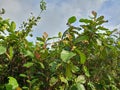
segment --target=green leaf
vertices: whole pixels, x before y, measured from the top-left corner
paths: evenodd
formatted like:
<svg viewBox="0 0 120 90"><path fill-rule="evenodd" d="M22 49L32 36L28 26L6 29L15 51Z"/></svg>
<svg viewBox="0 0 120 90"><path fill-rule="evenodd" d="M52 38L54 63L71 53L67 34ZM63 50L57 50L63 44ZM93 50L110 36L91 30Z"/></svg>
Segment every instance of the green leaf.
<svg viewBox="0 0 120 90"><path fill-rule="evenodd" d="M69 63L69 61L72 57L76 55L75 53L69 51L63 50L62 50L61 54L61 58L63 62Z"/></svg>
<svg viewBox="0 0 120 90"><path fill-rule="evenodd" d="M58 35L59 38L62 38L62 32L59 32Z"/></svg>
<svg viewBox="0 0 120 90"><path fill-rule="evenodd" d="M28 68L32 66L33 66L34 63L30 62L28 62L23 65L23 66Z"/></svg>
<svg viewBox="0 0 120 90"><path fill-rule="evenodd" d="M85 40L88 40L88 36L83 35L85 36L80 36L76 38L75 43L78 43Z"/></svg>
<svg viewBox="0 0 120 90"><path fill-rule="evenodd" d="M26 80L27 82L27 83L31 84L31 81L30 80Z"/></svg>
<svg viewBox="0 0 120 90"><path fill-rule="evenodd" d="M10 60L12 60L13 54L13 47L10 47L9 50L9 54L10 52L9 57L10 55Z"/></svg>
<svg viewBox="0 0 120 90"><path fill-rule="evenodd" d="M50 80L50 86L51 86L55 85L58 81L58 79L54 77L53 76Z"/></svg>
<svg viewBox="0 0 120 90"><path fill-rule="evenodd" d="M97 18L97 21L100 21L104 19L104 16L101 16Z"/></svg>
<svg viewBox="0 0 120 90"><path fill-rule="evenodd" d="M98 45L101 46L102 45L102 41L101 41L98 39L96 39Z"/></svg>
<svg viewBox="0 0 120 90"><path fill-rule="evenodd" d="M75 84L77 85L77 90L85 90L85 88L83 84L79 83Z"/></svg>
<svg viewBox="0 0 120 90"><path fill-rule="evenodd" d="M10 30L13 31L16 29L16 23L12 21L11 24Z"/></svg>
<svg viewBox="0 0 120 90"><path fill-rule="evenodd" d="M79 83L84 84L86 82L85 77L84 75L79 75L75 80L76 83Z"/></svg>
<svg viewBox="0 0 120 90"><path fill-rule="evenodd" d="M76 21L76 17L74 16L73 16L68 19L68 23L71 24L75 22Z"/></svg>
<svg viewBox="0 0 120 90"><path fill-rule="evenodd" d="M38 62L40 65L43 70L45 67L43 63L42 62Z"/></svg>
<svg viewBox="0 0 120 90"><path fill-rule="evenodd" d="M25 56L29 56L33 58L34 56L32 52L28 50L26 52L25 50L25 54L24 52Z"/></svg>
<svg viewBox="0 0 120 90"><path fill-rule="evenodd" d="M86 58L85 54L80 51L81 50L76 49L75 50L80 56L80 63L83 64L86 62Z"/></svg>
<svg viewBox="0 0 120 90"><path fill-rule="evenodd" d="M62 82L68 85L68 82L66 78L62 76L60 76L60 78L61 82Z"/></svg>
<svg viewBox="0 0 120 90"><path fill-rule="evenodd" d="M51 71L53 72L57 71L56 70L57 65L58 65L56 61L54 61L49 64L50 68Z"/></svg>
<svg viewBox="0 0 120 90"><path fill-rule="evenodd" d="M4 18L0 17L0 21Z"/></svg>
<svg viewBox="0 0 120 90"><path fill-rule="evenodd" d="M86 76L89 77L90 77L89 71L88 70L86 66L83 66L83 70Z"/></svg>
<svg viewBox="0 0 120 90"><path fill-rule="evenodd" d="M75 85L74 83L70 89L71 90L85 90L85 88L83 84L77 83Z"/></svg>
<svg viewBox="0 0 120 90"><path fill-rule="evenodd" d="M70 64L67 64L66 66L66 70L65 74L68 79L72 77L72 68Z"/></svg>
<svg viewBox="0 0 120 90"><path fill-rule="evenodd" d="M108 29L102 26L100 26L96 29L103 30L108 30Z"/></svg>
<svg viewBox="0 0 120 90"><path fill-rule="evenodd" d="M110 31L106 31L107 35L111 35L113 33Z"/></svg>
<svg viewBox="0 0 120 90"><path fill-rule="evenodd" d="M36 37L37 40L40 41L44 42L44 39L40 37Z"/></svg>
<svg viewBox="0 0 120 90"><path fill-rule="evenodd" d="M18 75L21 77L27 77L27 75L23 74Z"/></svg>
<svg viewBox="0 0 120 90"><path fill-rule="evenodd" d="M7 77L9 78L9 82L6 87L9 87L7 86L11 87L12 85L12 90L14 90L19 86L17 80L16 79L12 77ZM8 90L9 90L9 89L8 88Z"/></svg>
<svg viewBox="0 0 120 90"><path fill-rule="evenodd" d="M47 41L55 39L58 39L60 37L51 37L47 38Z"/></svg>
<svg viewBox="0 0 120 90"><path fill-rule="evenodd" d="M103 20L102 20L98 22L97 21L97 25L102 25L104 23L109 22L106 20L107 21Z"/></svg>
<svg viewBox="0 0 120 90"><path fill-rule="evenodd" d="M80 63L83 64L86 62L86 57L84 53L80 52L80 56L81 60L80 58Z"/></svg>
<svg viewBox="0 0 120 90"><path fill-rule="evenodd" d="M87 23L85 24L90 23L91 23L91 20L87 19L84 19L82 18L78 21L80 22Z"/></svg>
<svg viewBox="0 0 120 90"><path fill-rule="evenodd" d="M72 72L75 73L79 71L80 70L78 66L74 65L71 65L72 69Z"/></svg>
<svg viewBox="0 0 120 90"><path fill-rule="evenodd" d="M120 45L120 41L118 41L118 45Z"/></svg>
<svg viewBox="0 0 120 90"><path fill-rule="evenodd" d="M40 7L41 11L47 10L46 9L46 2L43 1L45 0L42 0L40 3Z"/></svg>
<svg viewBox="0 0 120 90"><path fill-rule="evenodd" d="M92 90L96 90L96 89L93 82L88 82L88 84Z"/></svg>
<svg viewBox="0 0 120 90"><path fill-rule="evenodd" d="M2 46L0 46L0 55L5 53L6 52L6 48Z"/></svg>
<svg viewBox="0 0 120 90"><path fill-rule="evenodd" d="M75 85L71 85L73 86L69 89L72 90L78 90L76 83Z"/></svg>
<svg viewBox="0 0 120 90"><path fill-rule="evenodd" d="M29 90L29 88L25 86L23 86L22 89L25 90Z"/></svg>
<svg viewBox="0 0 120 90"><path fill-rule="evenodd" d="M4 90L13 90L12 87L12 85L7 84L5 85L6 89Z"/></svg>

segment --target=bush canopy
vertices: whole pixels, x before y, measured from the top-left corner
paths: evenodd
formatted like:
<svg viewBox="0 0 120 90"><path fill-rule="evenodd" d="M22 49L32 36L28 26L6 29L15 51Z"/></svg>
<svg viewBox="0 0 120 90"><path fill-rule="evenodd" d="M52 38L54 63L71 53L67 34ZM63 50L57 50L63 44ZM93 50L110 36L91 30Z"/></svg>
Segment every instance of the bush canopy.
<svg viewBox="0 0 120 90"><path fill-rule="evenodd" d="M102 25L108 21L104 20L104 16L98 16L96 12L92 10L92 16L87 19L83 18L79 19L79 27L75 27L73 24L76 22L77 18L73 16L69 18L67 24L68 28L64 33L60 32L54 37L50 37L45 31L41 37L36 37L37 41L34 43L26 39L29 36L33 36L31 33L33 28L41 18L40 16L35 17L35 16L28 18L28 21L24 22L20 29L21 30L16 30L16 23L8 19L4 19L0 16L0 90L119 90L120 88L120 33L117 33L116 29L114 30L110 30ZM41 7L43 11L47 8L44 6L45 2L41 2Z"/></svg>

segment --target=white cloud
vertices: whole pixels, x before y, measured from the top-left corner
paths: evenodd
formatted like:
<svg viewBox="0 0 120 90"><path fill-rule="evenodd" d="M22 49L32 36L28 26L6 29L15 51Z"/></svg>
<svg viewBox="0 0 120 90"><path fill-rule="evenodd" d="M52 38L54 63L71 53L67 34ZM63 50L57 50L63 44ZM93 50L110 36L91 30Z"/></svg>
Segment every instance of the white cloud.
<svg viewBox="0 0 120 90"><path fill-rule="evenodd" d="M108 3L107 6L108 7L102 8L104 9L100 11L105 14L105 15L108 19L110 21L109 24L114 25L112 26L120 24L120 9L119 11L120 7L120 1L118 0L119 1L110 0L106 2Z"/></svg>
<svg viewBox="0 0 120 90"><path fill-rule="evenodd" d="M28 0L1 0L0 3L0 9L3 8L4 8L6 12L3 16L5 18L10 18L10 19L15 21L16 22L18 23L16 24L20 26L21 23L29 17L31 12L35 13L36 15L36 12L37 14L36 9L38 6L34 5L37 4L39 5L37 1L35 4L33 3L34 1L33 0L29 0L29 3Z"/></svg>
<svg viewBox="0 0 120 90"><path fill-rule="evenodd" d="M45 13L43 14L42 19L40 26L40 29L34 32L36 35L40 32L44 33L43 32L45 31L49 33L47 34L53 35L58 34L56 33L65 31L66 27L67 29L66 23L68 18L72 16L73 16L73 15L78 17L78 19L82 17L88 17L92 10L95 10L96 11L100 9L102 5L106 0L65 0L60 2L60 0L56 1L58 0L49 0L49 2L47 4L47 9Z"/></svg>
<svg viewBox="0 0 120 90"><path fill-rule="evenodd" d="M43 32L47 32L50 36L56 35L58 32L62 32L66 30L67 28L66 23L68 18L74 15L75 17L76 15L78 19L85 17L86 19L90 14L92 10L94 10L98 12L101 11L101 10L103 6L108 0L46 0L47 2L47 10L44 12L43 12L41 16L42 18L39 24L39 25L33 32L35 36L41 36ZM31 0L1 0L0 3L0 8L5 8L6 10L5 18L6 17L10 17L10 19L14 20L18 23L20 24L21 22L27 18L28 18L28 14L29 16L31 11L32 12L36 15L40 12L39 5L40 0L35 0L37 1ZM109 12L110 10L110 9L106 9L103 13L108 10ZM118 12L117 15L119 14ZM107 8L107 6L105 7ZM113 7L112 9L114 9Z"/></svg>
<svg viewBox="0 0 120 90"><path fill-rule="evenodd" d="M15 20L19 19L20 15L19 17L20 14L21 16L22 8L19 1L17 0L11 0L13 1L9 0L2 0L0 3L0 8L4 8L6 11L5 15L4 16L4 17L9 18L10 16L10 19L15 19Z"/></svg>

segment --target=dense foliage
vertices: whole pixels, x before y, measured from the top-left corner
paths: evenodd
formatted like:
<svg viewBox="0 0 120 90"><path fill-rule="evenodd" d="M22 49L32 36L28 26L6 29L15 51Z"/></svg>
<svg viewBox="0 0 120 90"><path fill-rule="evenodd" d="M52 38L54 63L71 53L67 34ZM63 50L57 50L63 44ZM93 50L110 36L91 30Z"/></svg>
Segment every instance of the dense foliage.
<svg viewBox="0 0 120 90"><path fill-rule="evenodd" d="M16 30L16 23L8 19L4 19L0 16L0 90L119 90L120 88L120 34L115 30L110 30L101 25L107 22L104 18L104 16L97 16L96 12L92 11L92 16L88 19L81 18L79 21L80 26L76 27L73 25L77 20L75 16L69 17L67 24L68 28L63 34L59 31L58 36L54 37L49 37L45 31L42 37L36 37L37 41L36 43L31 42L26 39L29 35L32 36L31 34L33 26L36 26L38 21L40 20L40 16L36 17L33 16L29 18L27 22L23 22L23 24L20 30ZM43 10L46 8L41 6Z"/></svg>

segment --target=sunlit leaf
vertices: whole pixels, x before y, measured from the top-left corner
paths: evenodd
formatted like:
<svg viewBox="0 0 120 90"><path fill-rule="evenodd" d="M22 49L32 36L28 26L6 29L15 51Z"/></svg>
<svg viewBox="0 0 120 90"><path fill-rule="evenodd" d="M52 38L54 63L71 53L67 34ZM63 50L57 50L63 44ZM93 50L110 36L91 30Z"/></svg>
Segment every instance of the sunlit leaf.
<svg viewBox="0 0 120 90"><path fill-rule="evenodd" d="M6 52L6 48L2 46L0 46L0 55L5 53Z"/></svg>
<svg viewBox="0 0 120 90"><path fill-rule="evenodd" d="M120 41L118 41L118 45L120 45Z"/></svg>
<svg viewBox="0 0 120 90"><path fill-rule="evenodd" d="M13 31L16 29L16 23L12 21L11 23L10 30Z"/></svg>
<svg viewBox="0 0 120 90"><path fill-rule="evenodd" d="M85 77L84 75L79 75L75 80L76 83L79 83L84 84L86 82Z"/></svg>
<svg viewBox="0 0 120 90"><path fill-rule="evenodd" d="M66 78L62 76L60 76L60 78L61 82L62 82L68 85L68 82Z"/></svg>
<svg viewBox="0 0 120 90"><path fill-rule="evenodd" d="M34 56L32 52L28 50L26 50L24 54L26 55L24 56L29 56L33 58Z"/></svg>
<svg viewBox="0 0 120 90"><path fill-rule="evenodd" d="M86 62L86 57L84 53L80 52L80 59L81 57L80 61L82 65L83 64Z"/></svg>
<svg viewBox="0 0 120 90"><path fill-rule="evenodd" d="M27 75L25 74L21 74L18 76L23 77L27 77Z"/></svg>
<svg viewBox="0 0 120 90"><path fill-rule="evenodd" d="M80 63L83 64L86 62L86 58L85 54L80 51L81 50L76 49L75 50L80 56Z"/></svg>
<svg viewBox="0 0 120 90"><path fill-rule="evenodd" d="M83 70L86 76L89 77L90 77L89 71L88 70L86 66L83 66Z"/></svg>
<svg viewBox="0 0 120 90"><path fill-rule="evenodd" d="M58 79L54 77L51 78L49 84L50 82L50 86L51 86L55 85L58 81Z"/></svg>
<svg viewBox="0 0 120 90"><path fill-rule="evenodd" d="M77 54L74 53L69 51L63 50L62 50L61 54L61 58L63 62L67 62L68 63L71 58Z"/></svg>
<svg viewBox="0 0 120 90"><path fill-rule="evenodd" d="M77 90L86 90L83 84L79 83L77 83Z"/></svg>
<svg viewBox="0 0 120 90"><path fill-rule="evenodd" d="M85 89L84 85L80 83L77 83L73 85L72 86L70 89L71 90L85 90Z"/></svg>
<svg viewBox="0 0 120 90"><path fill-rule="evenodd" d="M45 67L43 63L41 62L39 62L39 63L42 69L43 68L44 70Z"/></svg>
<svg viewBox="0 0 120 90"><path fill-rule="evenodd" d="M101 46L102 44L102 42L98 39L96 39L98 45Z"/></svg>
<svg viewBox="0 0 120 90"><path fill-rule="evenodd" d="M12 77L8 77L9 79L9 83L7 84L12 86L12 90L14 90L19 86L17 80L16 79Z"/></svg>
<svg viewBox="0 0 120 90"><path fill-rule="evenodd" d="M25 80L28 82L26 83L31 83L31 81L29 80Z"/></svg>
<svg viewBox="0 0 120 90"><path fill-rule="evenodd" d="M76 17L74 16L73 16L68 19L68 23L71 24L75 22L76 21Z"/></svg>
<svg viewBox="0 0 120 90"><path fill-rule="evenodd" d="M78 43L85 40L88 40L88 36L84 35L86 36L78 36L80 37L76 38L75 43Z"/></svg>
<svg viewBox="0 0 120 90"><path fill-rule="evenodd" d="M30 62L28 62L23 65L23 66L28 68L32 66L33 66L34 63Z"/></svg>

